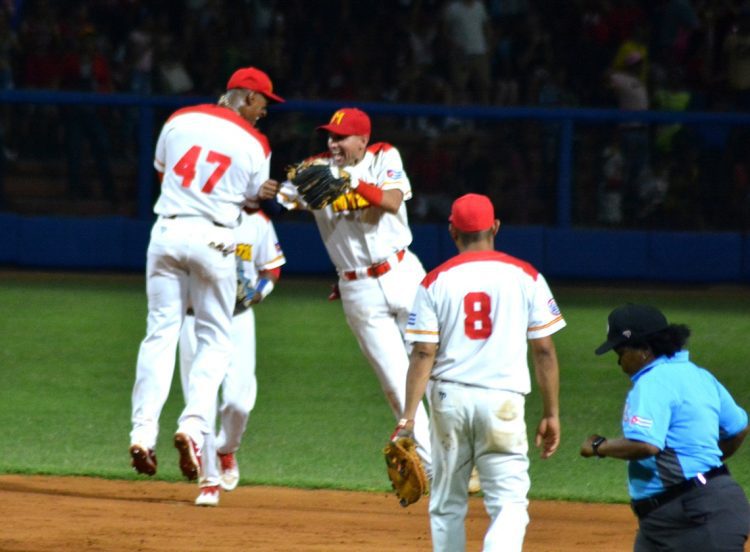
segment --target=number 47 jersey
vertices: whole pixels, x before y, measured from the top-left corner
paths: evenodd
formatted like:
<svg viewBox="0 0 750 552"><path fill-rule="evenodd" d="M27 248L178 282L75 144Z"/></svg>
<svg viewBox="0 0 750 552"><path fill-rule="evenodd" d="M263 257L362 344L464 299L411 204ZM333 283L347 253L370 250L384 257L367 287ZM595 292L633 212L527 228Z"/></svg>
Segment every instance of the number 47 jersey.
<svg viewBox="0 0 750 552"><path fill-rule="evenodd" d="M270 148L266 137L231 109L216 105L206 104L184 108L173 113L163 126L156 145L154 166L163 176L160 195L154 207L155 214L167 216L202 216L224 226L235 227L238 223L242 204L256 199L261 184L270 177Z"/></svg>
<svg viewBox="0 0 750 552"><path fill-rule="evenodd" d="M462 253L450 259L427 274L419 287L406 329L406 339L413 342L439 343L436 361L431 377L475 386L512 391L524 394L530 393L531 386L527 357L527 340L545 337L562 329L566 324L543 276L529 263L497 251L474 251Z"/></svg>

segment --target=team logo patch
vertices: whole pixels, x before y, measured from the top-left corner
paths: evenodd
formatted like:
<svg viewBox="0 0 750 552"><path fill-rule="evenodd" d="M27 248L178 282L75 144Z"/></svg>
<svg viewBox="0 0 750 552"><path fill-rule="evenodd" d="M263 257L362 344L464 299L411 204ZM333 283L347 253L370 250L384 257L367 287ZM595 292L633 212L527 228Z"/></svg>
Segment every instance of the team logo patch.
<svg viewBox="0 0 750 552"><path fill-rule="evenodd" d="M282 251L280 244L281 243L276 242L274 245L277 253L281 253Z"/></svg>
<svg viewBox="0 0 750 552"><path fill-rule="evenodd" d="M559 308L554 298L550 298L548 301L548 306L550 313L558 317L561 313Z"/></svg>
<svg viewBox="0 0 750 552"><path fill-rule="evenodd" d="M388 178L393 179L398 179L402 178L404 172L396 170L388 169L386 173Z"/></svg>
<svg viewBox="0 0 750 552"><path fill-rule="evenodd" d="M417 317L416 313L410 313L408 319L408 325L413 325L416 323L416 319Z"/></svg>
<svg viewBox="0 0 750 552"><path fill-rule="evenodd" d="M629 425L633 426L633 425L641 427L648 429L653 426L653 421L649 419L643 418L636 415L632 415L628 421Z"/></svg>

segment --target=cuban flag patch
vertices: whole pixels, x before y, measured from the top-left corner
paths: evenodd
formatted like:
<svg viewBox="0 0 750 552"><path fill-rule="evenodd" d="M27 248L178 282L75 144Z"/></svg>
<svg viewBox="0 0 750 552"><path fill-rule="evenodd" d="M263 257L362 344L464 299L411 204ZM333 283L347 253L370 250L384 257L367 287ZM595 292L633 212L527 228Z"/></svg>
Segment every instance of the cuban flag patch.
<svg viewBox="0 0 750 552"><path fill-rule="evenodd" d="M559 308L554 298L550 298L548 301L548 306L550 313L554 315L555 316L559 316L561 313Z"/></svg>
<svg viewBox="0 0 750 552"><path fill-rule="evenodd" d="M632 415L628 421L629 425L641 427L647 429L652 427L653 421L649 419L641 417L637 415Z"/></svg>
<svg viewBox="0 0 750 552"><path fill-rule="evenodd" d="M403 175L403 171L388 169L386 172L388 178L391 179L401 179Z"/></svg>
<svg viewBox="0 0 750 552"><path fill-rule="evenodd" d="M412 313L409 314L408 321L408 325L414 325L416 322L417 314L412 312Z"/></svg>

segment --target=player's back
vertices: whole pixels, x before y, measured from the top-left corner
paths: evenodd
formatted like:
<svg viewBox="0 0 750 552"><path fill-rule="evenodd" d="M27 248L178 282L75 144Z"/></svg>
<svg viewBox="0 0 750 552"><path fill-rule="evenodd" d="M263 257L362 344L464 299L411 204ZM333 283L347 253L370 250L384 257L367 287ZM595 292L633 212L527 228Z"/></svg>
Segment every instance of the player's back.
<svg viewBox="0 0 750 552"><path fill-rule="evenodd" d="M541 288L537 282L542 277L530 264L503 253L492 251L478 251L460 254L429 273L422 284L432 301L437 317L440 347L433 373L435 377L476 385L526 392L530 389L527 359L527 341L530 329L537 323L546 323L554 317L538 313L540 301L547 302L552 296L539 297L539 293L548 294L546 283Z"/></svg>
<svg viewBox="0 0 750 552"><path fill-rule="evenodd" d="M229 109L213 105L201 105L180 110L171 116L164 126L157 142L154 165L163 175L161 193L154 210L158 215L196 215L203 216L223 225L234 226L238 219L241 206L248 198L256 196L260 185L269 177L270 163L270 150L266 138L246 121Z"/></svg>

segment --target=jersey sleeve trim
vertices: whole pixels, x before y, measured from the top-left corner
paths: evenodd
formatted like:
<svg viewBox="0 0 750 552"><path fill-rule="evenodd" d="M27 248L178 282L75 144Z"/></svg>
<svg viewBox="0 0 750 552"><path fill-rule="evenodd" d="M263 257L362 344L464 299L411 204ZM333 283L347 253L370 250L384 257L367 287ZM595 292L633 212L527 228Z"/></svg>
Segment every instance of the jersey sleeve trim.
<svg viewBox="0 0 750 552"><path fill-rule="evenodd" d="M429 330L428 330L406 329L406 333L410 334L419 335L435 335L435 336L439 335L439 332L430 330Z"/></svg>
<svg viewBox="0 0 750 552"><path fill-rule="evenodd" d="M558 316L549 322L545 324L537 326L529 327L527 332L536 332L548 328L557 324L563 320L563 316Z"/></svg>
<svg viewBox="0 0 750 552"><path fill-rule="evenodd" d="M234 111L228 108L213 104L201 104L199 105L186 107L176 111L169 117L168 122L182 115L198 113L215 117L225 120L236 125L241 128L256 139L262 147L265 157L270 156L271 150L267 137Z"/></svg>
<svg viewBox="0 0 750 552"><path fill-rule="evenodd" d="M268 261L263 263L262 268L265 269L270 269L279 267L286 263L285 255L281 254Z"/></svg>

